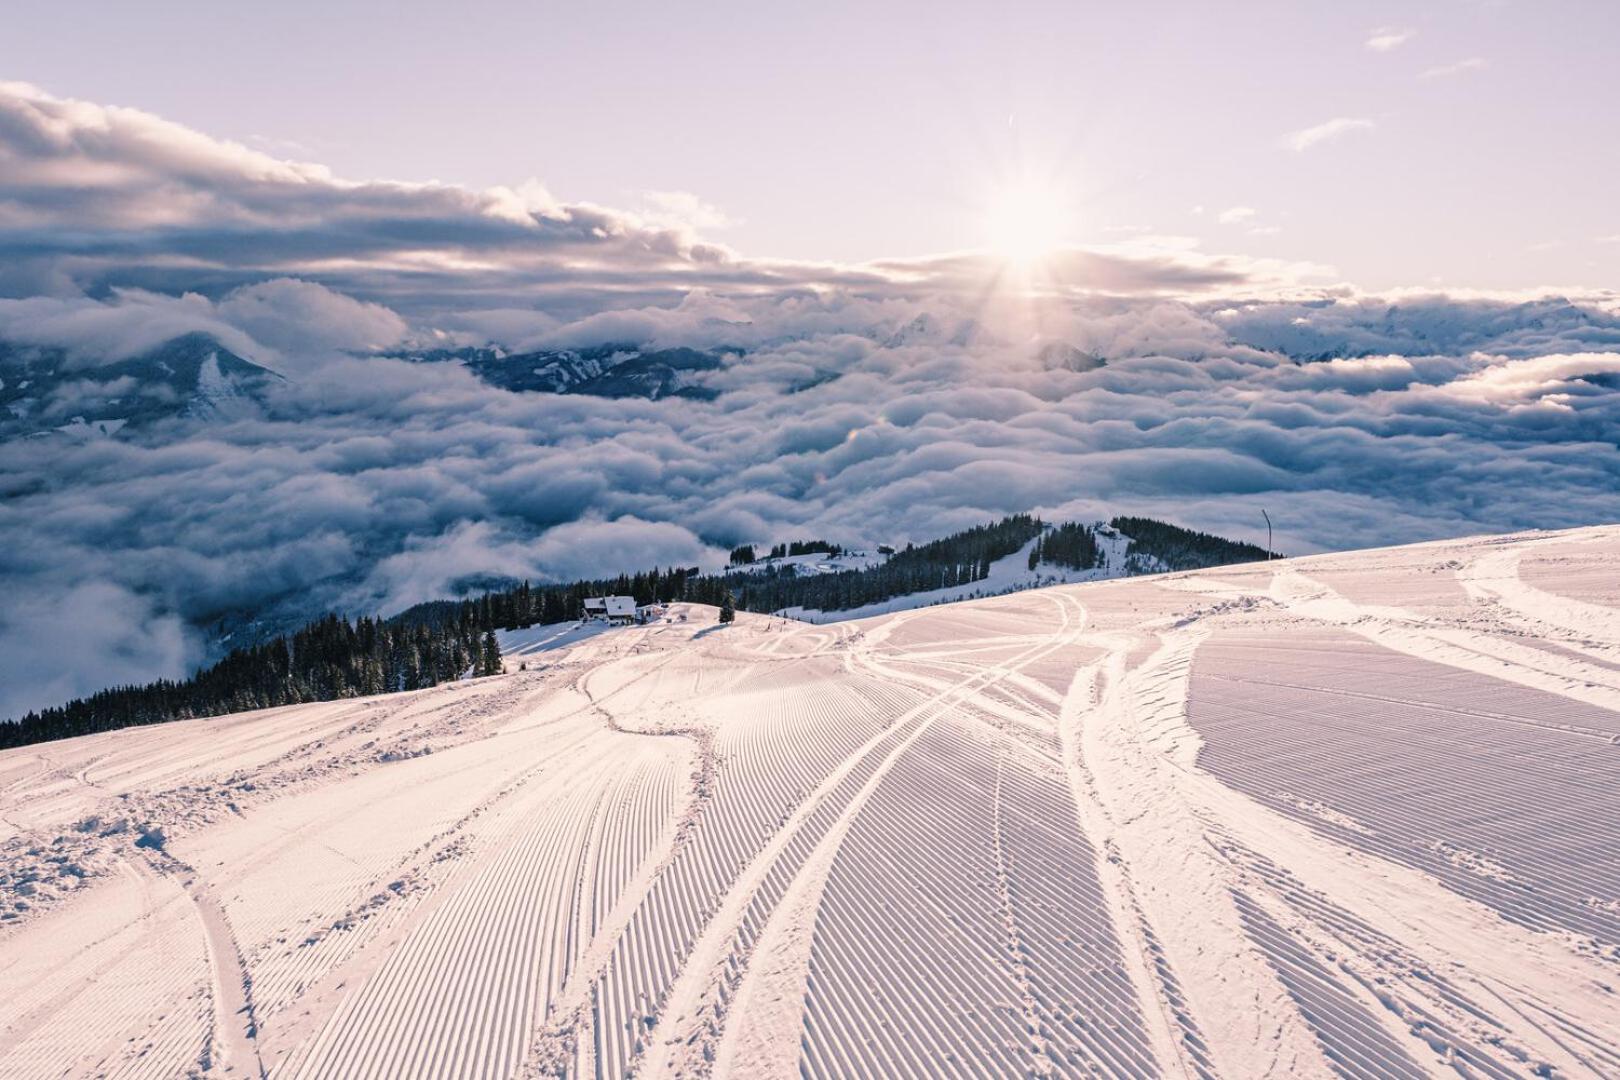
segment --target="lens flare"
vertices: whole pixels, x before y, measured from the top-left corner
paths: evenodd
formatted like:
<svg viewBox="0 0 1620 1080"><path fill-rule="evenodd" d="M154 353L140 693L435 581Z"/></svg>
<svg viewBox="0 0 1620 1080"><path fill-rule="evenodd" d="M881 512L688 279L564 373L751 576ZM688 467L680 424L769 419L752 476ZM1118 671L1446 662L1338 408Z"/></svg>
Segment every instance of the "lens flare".
<svg viewBox="0 0 1620 1080"><path fill-rule="evenodd" d="M1012 263L1026 265L1039 262L1064 245L1072 223L1065 195L1053 185L1030 181L1021 181L1001 189L992 200L985 217L986 244L993 253Z"/></svg>

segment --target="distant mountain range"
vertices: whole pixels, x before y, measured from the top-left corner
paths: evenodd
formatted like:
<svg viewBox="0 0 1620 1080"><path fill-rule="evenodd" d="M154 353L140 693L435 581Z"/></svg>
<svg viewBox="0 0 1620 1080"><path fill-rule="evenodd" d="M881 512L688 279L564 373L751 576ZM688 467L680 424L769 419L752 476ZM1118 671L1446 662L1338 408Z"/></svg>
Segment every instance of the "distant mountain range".
<svg viewBox="0 0 1620 1080"><path fill-rule="evenodd" d="M486 383L509 391L586 395L609 398L642 398L653 400L670 397L705 400L718 396L718 391L703 384L702 374L720 369L725 352L707 352L689 348L645 349L638 345L614 343L584 348L510 353L496 347L468 347L396 354L398 358L424 363L458 363L468 368Z"/></svg>
<svg viewBox="0 0 1620 1080"><path fill-rule="evenodd" d="M263 402L263 391L284 376L237 354L206 333L194 331L131 358L107 361L81 355L62 347L0 341L0 439L34 436L105 437L172 418L232 419L253 414ZM708 378L741 355L738 349L651 348L631 343L613 343L587 347L513 352L490 345L389 353L388 358L424 364L458 364L489 385L509 391L613 398L712 400L722 392ZM1040 347L1036 357L1045 367L1084 372L1103 365L1102 359L1060 341ZM921 316L893 336L892 341L956 340L968 332ZM838 371L823 371L789 391L796 392L838 378Z"/></svg>
<svg viewBox="0 0 1620 1080"><path fill-rule="evenodd" d="M510 352L492 345L404 352L389 355L419 363L455 363L467 367L486 383L509 391L584 395L613 398L713 400L721 392L705 377L743 354L741 349L650 348L632 343L610 343L591 347ZM924 313L882 341L886 348L902 345L962 345L979 332L975 323L949 324ZM1038 348L1036 356L1043 367L1081 372L1104 366L1105 360L1063 342L1050 342ZM837 379L839 371L822 371L790 390L796 392Z"/></svg>
<svg viewBox="0 0 1620 1080"><path fill-rule="evenodd" d="M63 348L0 342L0 439L34 436L106 437L129 427L140 428L171 418L230 419L255 413L263 390L283 377L230 351L209 335L191 332L129 359L98 363L78 356Z"/></svg>

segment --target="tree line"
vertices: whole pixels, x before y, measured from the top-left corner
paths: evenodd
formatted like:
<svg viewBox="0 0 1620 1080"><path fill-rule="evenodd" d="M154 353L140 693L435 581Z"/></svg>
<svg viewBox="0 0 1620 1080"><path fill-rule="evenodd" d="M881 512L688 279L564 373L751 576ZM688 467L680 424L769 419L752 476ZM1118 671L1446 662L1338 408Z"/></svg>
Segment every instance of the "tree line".
<svg viewBox="0 0 1620 1080"><path fill-rule="evenodd" d="M768 566L749 572L703 577L688 582L687 600L718 604L727 591L734 593L739 609L767 613L798 607L826 611L847 610L909 594L974 583L988 577L992 562L1018 551L1045 528L1043 521L1024 513L920 545L908 545L877 565L828 573L801 574L795 566Z"/></svg>
<svg viewBox="0 0 1620 1080"><path fill-rule="evenodd" d="M493 632L465 617L433 625L403 623L363 617L354 622L329 614L286 636L238 649L186 680L161 679L145 685L116 687L24 716L19 722L0 724L0 747L10 747L140 725L302 703L425 688L466 675L489 675L501 672L501 654Z"/></svg>
<svg viewBox="0 0 1620 1080"><path fill-rule="evenodd" d="M1076 524L1050 526L1036 517L1022 513L920 545L908 545L872 567L802 575L789 565L704 574L697 568L672 567L591 580L537 585L529 582L469 598L422 603L388 619L327 614L292 633L236 649L186 679L110 688L0 725L0 748L173 720L430 687L463 677L499 674L502 660L495 632L578 619L587 596L629 595L639 604L686 601L766 614L793 607L840 612L904 595L984 581L994 562L1017 552L1034 539L1030 566L1043 562L1086 570L1098 564L1099 551L1094 528ZM1144 518L1116 517L1109 524L1131 538L1127 568L1136 573L1156 569L1145 557L1176 571L1267 558L1264 549ZM823 550L820 541L794 542L800 553Z"/></svg>

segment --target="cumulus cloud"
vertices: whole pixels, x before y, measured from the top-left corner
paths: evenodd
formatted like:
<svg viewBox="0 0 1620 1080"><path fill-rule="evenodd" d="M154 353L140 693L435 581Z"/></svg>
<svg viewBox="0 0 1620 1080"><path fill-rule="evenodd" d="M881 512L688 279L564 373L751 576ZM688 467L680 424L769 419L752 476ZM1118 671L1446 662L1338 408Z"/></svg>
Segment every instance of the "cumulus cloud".
<svg viewBox="0 0 1620 1080"><path fill-rule="evenodd" d="M1217 218L1218 222L1222 224L1241 224L1250 221L1256 216L1257 212L1254 208L1245 206L1235 206L1222 211Z"/></svg>
<svg viewBox="0 0 1620 1080"><path fill-rule="evenodd" d="M177 336L197 331L212 334L228 347L245 351L255 346L251 336L220 318L213 304L201 295L188 294L177 297L137 290L114 290L109 301L98 301L85 297L35 297L0 300L0 340L28 344L64 346L81 363L124 359L146 351Z"/></svg>
<svg viewBox="0 0 1620 1080"><path fill-rule="evenodd" d="M678 191L649 191L642 196L646 208L641 212L644 218L657 224L700 231L734 227L740 223L715 205L690 192Z"/></svg>
<svg viewBox="0 0 1620 1080"><path fill-rule="evenodd" d="M219 319L248 333L256 340L290 357L339 351L378 351L399 345L408 335L408 325L397 313L381 305L361 302L314 283L282 278L236 289L224 296L214 308Z"/></svg>
<svg viewBox="0 0 1620 1080"><path fill-rule="evenodd" d="M636 211L560 201L537 181L477 190L446 184L348 180L317 164L279 159L262 150L216 139L141 111L59 98L26 84L0 84L0 297L105 295L117 291L219 297L283 278L325 287L357 302L385 306L405 318L466 326L482 312L521 312L565 322L596 311L673 305L696 289L747 297L839 288L870 295L913 296L919 287L981 291L990 269L966 256L928 265L840 266L745 258L706 236L733 223L723 210L688 192L647 192ZM1067 290L1117 293L1266 286L1267 268L1254 280L1240 259L1116 246L1074 250L1062 268ZM365 346L396 331L384 312L357 312L350 338L330 344ZM265 307L295 303L295 288L282 284L273 293L242 298Z"/></svg>
<svg viewBox="0 0 1620 1080"><path fill-rule="evenodd" d="M1294 132L1285 137L1285 143L1296 152L1301 152L1323 143L1337 140L1347 134L1359 131L1370 131L1376 126L1371 119L1350 117L1338 117Z"/></svg>
<svg viewBox="0 0 1620 1080"><path fill-rule="evenodd" d="M1484 366L1443 386L1444 393L1461 399L1510 406L1544 406L1570 413L1574 412L1570 398L1576 393L1605 395L1620 374L1620 352L1550 355L1515 361L1499 357L1484 357Z"/></svg>
<svg viewBox="0 0 1620 1080"><path fill-rule="evenodd" d="M114 361L140 354L181 335L196 332L210 334L228 348L276 370L300 371L338 354L379 351L402 344L412 333L403 317L382 305L362 302L312 282L281 278L233 289L215 301L195 292L174 296L137 289L114 289L107 300L98 301L84 296L0 299L0 341L65 346L80 364Z"/></svg>
<svg viewBox="0 0 1620 1080"><path fill-rule="evenodd" d="M654 220L584 204L561 205L536 183L475 191L450 185L344 180L320 165L281 160L255 149L215 139L138 110L60 99L25 84L0 84L0 157L7 163L0 186L0 261L9 265L0 287L16 293L60 291L66 282L94 291L115 285L168 290L180 279L200 291L215 291L323 267L322 281L368 299L408 295L412 278L461 271L463 286L518 288L554 286L565 275L594 279L600 286L632 277L640 286L736 273L727 250L699 240L679 216L703 212L703 205L665 196Z"/></svg>

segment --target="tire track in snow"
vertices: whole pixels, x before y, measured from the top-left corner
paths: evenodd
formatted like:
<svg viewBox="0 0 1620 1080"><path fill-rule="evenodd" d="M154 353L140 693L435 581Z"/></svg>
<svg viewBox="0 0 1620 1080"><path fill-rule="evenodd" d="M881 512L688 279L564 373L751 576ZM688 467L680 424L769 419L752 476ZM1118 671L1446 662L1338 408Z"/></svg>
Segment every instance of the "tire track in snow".
<svg viewBox="0 0 1620 1080"><path fill-rule="evenodd" d="M859 791L840 808L836 817L792 876L781 898L773 907L749 955L734 958L744 968L731 1002L717 1018L721 1031L718 1049L711 1052L703 1044L681 1064L668 1051L653 1059L648 1077L662 1077L673 1073L703 1075L712 1056L715 1075L755 1078L796 1076L799 1072L806 989L817 914L832 865L864 807L898 763L947 711L1012 674L1023 665L1069 645L1084 627L1084 609L1057 595L1042 598L1056 604L1061 627L1005 664L978 669L955 683L926 679L925 684L936 693L895 721L889 730L912 726L869 775ZM856 661L884 678L915 679L912 675L873 658L869 646ZM695 977L682 988L683 1003L703 989ZM870 743L845 762L846 769L873 749ZM679 1030L662 1044L666 1049L682 1039ZM1021 955L1013 950L1007 962L1017 969ZM711 980L725 980L724 972L712 970ZM802 820L793 824L795 832L805 827ZM784 828L776 839L791 839ZM1032 1016L1035 1009L1032 998L1026 1002ZM685 971L700 972L689 962ZM1028 972L1022 985L1028 994ZM691 1046L690 1035L682 1045Z"/></svg>
<svg viewBox="0 0 1620 1080"><path fill-rule="evenodd" d="M819 891L842 837L884 776L939 715L976 690L1002 677L1013 665L981 670L955 683L925 680L935 694L894 719L829 773L731 883L721 903L681 965L676 983L665 997L649 1049L635 1069L638 1078L707 1072L714 1057L749 1063L751 1072L762 1074L796 1070L799 1018L802 1013L803 977L812 940L809 926L798 933L779 913L790 910L813 919L812 897ZM772 906L763 931L746 955L738 956L743 920L755 905L755 895L784 852L829 799L866 759L897 737L901 740L885 753L859 790L844 803L803 864L794 870L782 898ZM772 1025L753 1025L746 1059L723 1046L718 1052L710 1047L729 1015L750 1015L752 1009L728 1009L710 998L714 990L725 987L738 976L726 974L740 965L746 972L760 952L783 954L769 965L777 989L766 998L781 1004ZM898 624L916 615L911 613L892 620L848 657L883 678L915 679L874 659L872 648ZM1048 636L1026 653L1030 659L1069 642ZM1055 599L1066 631L1071 619L1067 602ZM744 976L737 1000L754 992Z"/></svg>
<svg viewBox="0 0 1620 1080"><path fill-rule="evenodd" d="M1007 748L1004 742L997 747L991 825L996 873L996 885L1006 937L1006 947L1014 980L1018 987L1025 1031L1030 1039L1031 1075L1044 1077L1054 1075L1054 1064L1047 1054L1041 1033L1042 1022L1025 953L1027 948L1015 908L1011 879L1013 870L1005 839L1006 823L1003 811L1003 789L1005 781Z"/></svg>
<svg viewBox="0 0 1620 1080"><path fill-rule="evenodd" d="M402 1068L425 1068L468 1075L505 1075L524 1066L553 996L547 980L573 962L567 929L576 914L563 899L555 871L560 844L579 834L579 823L561 812L582 792L586 805L612 764L618 743L583 736L521 771L437 840L458 833L473 820L504 806L507 812L540 794L533 786L546 774L556 774L537 819L519 819L488 843L483 853L434 890L385 943L374 943L340 982L360 981L352 990L333 984L334 1005L312 1038L300 1037L285 1069L295 1076L378 1075ZM642 665L620 685L542 723L553 728L588 714L604 717L603 704L633 689L670 658L648 668ZM457 1030L451 1015L459 1009L492 1024L500 1030L474 1044L457 1035L452 1046L434 1050L428 1030ZM455 981L478 999L456 1006L429 977L433 965L444 963L443 982ZM481 940L487 921L495 921L507 945L521 945L518 955L508 957L496 943ZM374 1038L407 1045L367 1049ZM544 929L549 936L543 943L523 928ZM574 688L595 669L586 666L573 681ZM521 879L528 883L514 895L513 884ZM525 728L507 728L501 738Z"/></svg>
<svg viewBox="0 0 1620 1080"><path fill-rule="evenodd" d="M1384 927L1417 966L1385 963L1381 949L1357 952L1318 947L1319 959L1361 971L1364 981L1349 992L1379 1017L1378 1023L1415 1060L1434 1062L1437 1055L1454 1056L1457 1047L1417 1037L1394 1019L1420 1008L1450 1018L1449 1025L1477 1044L1512 1043L1522 1060L1573 1075L1601 1075L1561 1040L1522 1018L1527 1003L1558 997L1587 1026L1609 1033L1596 1037L1600 1044L1620 1039L1611 990L1603 989L1614 974L1557 939L1524 931L1452 892L1427 875L1345 847L1223 785L1194 764L1202 743L1187 723L1180 692L1164 685L1165 678L1185 680L1185 658L1202 632L1196 628L1165 633L1166 643L1143 667L1126 678L1132 691L1114 699L1109 719L1163 762L1117 769L1115 760L1094 768L1105 781L1124 779L1127 798L1116 803L1132 813L1151 812L1167 798L1183 804L1192 821L1163 835L1171 845L1208 834L1215 852L1233 841L1299 873L1299 889ZM1217 918L1225 905L1212 901L1218 887L1241 891L1255 882L1235 865L1206 864L1203 873L1188 874L1199 853L1191 850L1155 878L1171 902L1143 890L1152 923L1166 940L1203 1028L1210 1033L1223 1074L1262 1075L1268 1063L1251 1059L1274 1041L1242 1029L1242 1017L1230 1017L1228 976L1243 971L1251 982L1264 982L1253 967L1211 971L1198 954L1212 944L1250 939L1246 927L1237 939L1199 927L1178 926L1181 904ZM1472 1011L1438 994L1421 972L1444 969L1461 974L1476 991ZM1282 1075L1305 1066L1317 1072L1330 1063L1293 1042L1294 1063L1272 1062ZM1262 1012L1287 1024L1298 1008L1272 996L1261 1009L1244 993L1251 1014ZM1484 1022L1480 995L1519 1003ZM1155 851L1122 845L1133 869L1150 864ZM1297 941L1308 942L1314 934L1296 914L1292 930ZM1140 702L1156 705L1157 715L1133 715ZM1166 782L1158 793L1140 784ZM1252 1058L1233 1063L1234 1051ZM1383 985L1378 996L1365 987Z"/></svg>
<svg viewBox="0 0 1620 1080"><path fill-rule="evenodd" d="M1204 632L1196 628L1162 636L1160 647L1137 670L1127 672L1126 657L1139 643L1122 634L1098 641L1111 651L1091 672L1080 672L1070 690L1077 703L1070 711L1071 773L1079 785L1076 801L1087 813L1086 827L1098 829L1098 839L1120 853L1138 887L1134 896L1179 978L1199 1027L1213 1037L1212 1054L1221 1074L1249 1078L1331 1076L1315 1039L1275 976L1248 939L1229 893L1232 877L1205 839L1208 820L1178 792L1172 772L1188 767L1197 748L1165 716L1181 711L1186 669ZM1183 1040L1164 1023L1169 1011L1161 986L1138 985L1145 1013L1158 1017L1155 1043L1177 1045ZM1088 708L1093 678L1103 685L1095 709ZM1132 972L1140 979L1144 970L1139 962ZM1115 891L1124 888L1120 878L1113 877Z"/></svg>
<svg viewBox="0 0 1620 1080"><path fill-rule="evenodd" d="M1289 912L1261 891L1275 882L1253 876L1233 854L1246 852L1237 836L1263 836L1269 822L1225 798L1213 801L1198 796L1215 789L1194 765L1201 743L1185 722L1186 662L1203 633L1197 628L1163 634L1164 645L1139 669L1126 675L1128 707L1153 706L1145 724L1105 702L1104 715L1127 719L1121 729L1136 732L1152 753L1162 756L1159 772L1135 760L1126 774L1131 779L1169 779L1168 789L1154 795L1139 785L1126 803L1133 814L1159 814L1166 800L1181 804L1194 823L1175 830L1171 842L1190 846L1173 859L1170 875L1148 874L1157 885L1141 897L1152 912L1149 923L1170 938L1172 967L1191 978L1182 981L1203 1030L1214 1032L1213 1053L1223 1075L1263 1075L1266 1068L1280 1075L1335 1073L1345 1076L1425 1074L1419 1060L1434 1061L1435 1043L1415 1038L1409 1011L1395 1006L1388 993L1374 994L1373 985L1425 987L1422 979L1411 980L1412 967L1383 962L1388 944L1364 955L1346 951L1346 940L1327 938L1298 911ZM1248 1014L1269 1016L1268 1025L1294 1027L1286 1045L1275 1036L1232 1027ZM1365 981L1342 982L1326 973L1347 964L1367 971ZM1125 849L1133 870L1160 852L1139 845ZM1351 854L1313 837L1313 857ZM1468 1024L1454 1009L1428 995L1425 1003L1447 1012L1460 1027ZM1289 922L1286 942L1266 930L1273 918ZM1213 970L1205 963L1212 948L1224 961ZM1236 915L1239 928L1208 929ZM1180 691L1160 689L1167 678L1182 684ZM1197 922L1190 928L1177 921L1190 911ZM1287 1060L1278 1060L1278 1048L1286 1046ZM1196 1074L1202 1064L1195 1058L1189 1063ZM1130 828L1115 834L1130 840ZM1245 1056L1234 1064L1234 1049ZM1315 1044L1313 1054L1301 1034Z"/></svg>
<svg viewBox="0 0 1620 1080"><path fill-rule="evenodd" d="M1289 567L1276 573L1270 595L1291 615L1348 629L1392 650L1551 693L1613 712L1620 711L1620 673L1576 659L1559 657L1538 649L1462 627L1440 625L1403 609L1365 607L1354 603L1325 584Z"/></svg>
<svg viewBox="0 0 1620 1080"><path fill-rule="evenodd" d="M1552 721L1565 700L1433 666L1341 634L1316 639L1303 635L1290 648L1278 649L1235 634L1217 638L1201 652L1191 720L1207 742L1200 765L1263 803L1310 823L1338 842L1417 867L1456 890L1533 929L1588 936L1594 953L1620 948L1620 911L1598 898L1620 898L1620 866L1615 863L1614 791L1620 783L1620 760L1603 732L1593 736ZM1422 679L1436 685L1448 680L1470 684L1439 695L1454 699L1471 687L1521 716L1543 711L1547 723L1403 700ZM1288 684L1249 675L1271 666L1293 669ZM1402 694L1364 695L1358 686L1374 680Z"/></svg>
<svg viewBox="0 0 1620 1080"><path fill-rule="evenodd" d="M597 1008L596 990L627 926L644 901L660 869L668 863L679 836L682 815L670 815L619 891L613 905L589 931L585 944L555 1000L549 1004L549 1015L537 1017L535 1028L538 1034L527 1055L523 1070L524 1076L597 1076L595 1042L591 1028Z"/></svg>
<svg viewBox="0 0 1620 1080"><path fill-rule="evenodd" d="M535 1024L537 1035L526 1056L524 1070L529 1075L596 1075L597 1069L594 1029L581 1035L589 1010L594 1026L597 987L612 962L624 934L659 876L690 842L705 806L713 794L717 762L712 729L701 725L628 728L617 715L605 707L605 702L634 683L625 684L600 698L590 693L589 678L601 668L591 668L582 673L574 685L609 729L622 734L689 740L693 745L694 766L690 773L688 802L656 840L602 925L582 940L579 956L561 990ZM656 675L677 657L672 652L634 680ZM584 904L577 910L583 918Z"/></svg>
<svg viewBox="0 0 1620 1080"><path fill-rule="evenodd" d="M1058 723L1061 751L1081 835L1091 837L1098 851L1097 870L1109 914L1122 939L1122 951L1157 1060L1166 1070L1175 1062L1182 1076L1211 1077L1214 1071L1203 1038L1185 1000L1179 982L1142 909L1130 871L1113 837L1114 827L1080 745L1086 713L1100 707L1102 668L1109 658L1106 652L1103 660L1078 668L1061 706ZM1132 643L1122 641L1120 648L1129 653Z"/></svg>
<svg viewBox="0 0 1620 1080"><path fill-rule="evenodd" d="M1470 560L1457 570L1457 576L1471 595L1487 599L1533 630L1544 632L1548 626L1579 640L1564 643L1610 661L1620 660L1620 610L1545 591L1523 580L1520 569L1526 545L1491 550Z"/></svg>
<svg viewBox="0 0 1620 1080"><path fill-rule="evenodd" d="M151 874L177 879L196 909L205 940L212 976L213 1021L210 1047L204 1050L203 1069L229 1075L268 1076L257 1045L258 1030L252 996L252 979L226 915L209 886L192 867L158 848L148 859L136 859L134 866Z"/></svg>

